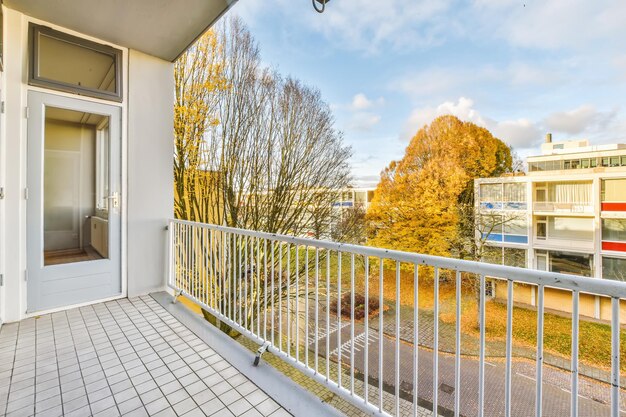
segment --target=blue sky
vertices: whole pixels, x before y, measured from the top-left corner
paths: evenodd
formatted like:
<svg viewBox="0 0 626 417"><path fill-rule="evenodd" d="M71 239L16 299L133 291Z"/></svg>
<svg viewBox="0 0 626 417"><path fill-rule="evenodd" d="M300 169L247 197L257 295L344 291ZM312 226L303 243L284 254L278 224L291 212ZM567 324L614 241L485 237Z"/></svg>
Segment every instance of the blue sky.
<svg viewBox="0 0 626 417"><path fill-rule="evenodd" d="M410 139L418 129L440 114L451 114L486 127L516 150L522 157L536 154L546 132L552 132L555 141L587 137L593 144L626 142L626 1L590 0L438 0L434 1L410 0L332 0L322 15L314 11L309 0L240 0L231 10L245 21L259 43L264 63L319 89L334 111L337 125L354 151L353 170L356 185L376 184L380 171L392 160L401 158Z"/></svg>

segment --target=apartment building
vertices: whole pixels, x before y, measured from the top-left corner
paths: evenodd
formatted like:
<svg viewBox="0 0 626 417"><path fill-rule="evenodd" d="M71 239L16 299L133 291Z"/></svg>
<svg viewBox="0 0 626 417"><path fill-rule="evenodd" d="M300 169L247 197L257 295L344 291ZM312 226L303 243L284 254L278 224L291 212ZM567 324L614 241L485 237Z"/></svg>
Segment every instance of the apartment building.
<svg viewBox="0 0 626 417"><path fill-rule="evenodd" d="M337 199L333 204L333 208L347 208L360 207L367 210L374 196L375 190L377 188L349 188L338 194Z"/></svg>
<svg viewBox="0 0 626 417"><path fill-rule="evenodd" d="M554 143L549 133L539 155L527 158L528 172L496 178L483 178L475 180L476 212L476 238L479 246L483 246L483 259L489 262L603 279L626 281L626 144L616 144L591 146L587 140L580 140ZM610 300L581 294L581 314L600 319L610 318ZM571 311L571 296L556 290L546 289L546 307L567 311ZM532 305L536 304L536 288L528 286L515 290L514 301ZM506 298L506 282L493 281L493 295L497 298Z"/></svg>

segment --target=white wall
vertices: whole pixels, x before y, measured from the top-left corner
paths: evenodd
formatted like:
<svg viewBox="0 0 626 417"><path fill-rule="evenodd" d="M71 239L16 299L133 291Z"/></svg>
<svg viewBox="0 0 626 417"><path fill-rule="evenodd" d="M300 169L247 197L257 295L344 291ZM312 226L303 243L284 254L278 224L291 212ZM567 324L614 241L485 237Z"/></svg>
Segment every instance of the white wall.
<svg viewBox="0 0 626 417"><path fill-rule="evenodd" d="M19 320L25 309L24 267L25 259L25 201L23 197L26 176L25 175L26 143L23 126L25 101L22 90L23 70L25 59L23 52L23 21L20 13L4 8L5 22L5 46L4 66L5 98L4 131L5 151L3 163L5 170L5 213L3 228L5 242L4 249L4 266L5 284L4 315L3 320L7 322Z"/></svg>
<svg viewBox="0 0 626 417"><path fill-rule="evenodd" d="M173 216L173 119L174 87L173 64L131 49L129 56L128 135L128 182L127 211L128 215L127 238L128 296L135 296L164 288L165 280L167 220Z"/></svg>

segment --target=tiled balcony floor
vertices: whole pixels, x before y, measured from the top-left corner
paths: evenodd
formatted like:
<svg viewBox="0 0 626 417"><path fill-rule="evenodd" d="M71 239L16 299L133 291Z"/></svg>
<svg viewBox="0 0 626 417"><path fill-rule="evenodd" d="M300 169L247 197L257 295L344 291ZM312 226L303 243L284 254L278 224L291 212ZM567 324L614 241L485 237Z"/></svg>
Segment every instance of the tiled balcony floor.
<svg viewBox="0 0 626 417"><path fill-rule="evenodd" d="M0 415L13 416L157 416L239 416L252 417L267 416L278 417L291 415L165 310L150 296L126 299L88 306L3 325L0 331Z"/></svg>

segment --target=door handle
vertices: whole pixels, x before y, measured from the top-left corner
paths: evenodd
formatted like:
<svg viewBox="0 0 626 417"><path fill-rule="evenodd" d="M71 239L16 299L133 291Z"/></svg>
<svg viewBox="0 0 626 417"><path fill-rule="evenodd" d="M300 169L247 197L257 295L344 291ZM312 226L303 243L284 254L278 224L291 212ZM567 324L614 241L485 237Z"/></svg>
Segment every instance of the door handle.
<svg viewBox="0 0 626 417"><path fill-rule="evenodd" d="M106 197L109 201L110 199L113 208L118 208L119 206L119 193L116 192L111 195Z"/></svg>

